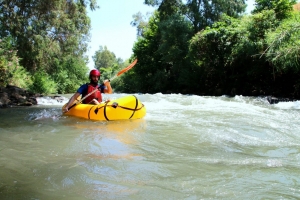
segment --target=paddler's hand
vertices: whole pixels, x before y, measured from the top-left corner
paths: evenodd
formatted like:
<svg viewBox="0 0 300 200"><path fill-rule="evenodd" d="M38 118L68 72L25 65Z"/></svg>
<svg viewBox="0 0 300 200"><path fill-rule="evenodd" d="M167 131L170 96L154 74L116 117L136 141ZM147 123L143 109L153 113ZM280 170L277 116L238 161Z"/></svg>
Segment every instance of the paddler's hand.
<svg viewBox="0 0 300 200"><path fill-rule="evenodd" d="M67 107L66 106L63 110L64 114L65 113L69 111Z"/></svg>
<svg viewBox="0 0 300 200"><path fill-rule="evenodd" d="M110 80L107 79L103 81L103 83L106 88L104 89L104 93L111 94L112 94L113 91L111 85L110 84Z"/></svg>
<svg viewBox="0 0 300 200"><path fill-rule="evenodd" d="M96 105L101 104L97 101L99 100L93 99L91 102L91 103Z"/></svg>
<svg viewBox="0 0 300 200"><path fill-rule="evenodd" d="M107 79L103 81L103 83L105 86L109 86L110 85L110 81Z"/></svg>

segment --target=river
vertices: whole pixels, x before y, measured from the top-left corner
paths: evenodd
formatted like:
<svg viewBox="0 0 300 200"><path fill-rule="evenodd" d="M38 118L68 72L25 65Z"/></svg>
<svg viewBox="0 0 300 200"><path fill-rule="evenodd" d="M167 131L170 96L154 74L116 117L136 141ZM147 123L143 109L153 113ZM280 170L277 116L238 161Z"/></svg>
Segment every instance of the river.
<svg viewBox="0 0 300 200"><path fill-rule="evenodd" d="M0 199L39 199L43 200L62 199L82 200L97 199L190 199L296 199L300 199L300 178L299 174L300 162L300 102L284 102L270 105L264 97L207 97L192 95L136 94L148 110L144 119L117 121L93 121L61 115L61 107L70 96L66 95L63 103L45 97L38 99L39 105L32 107L24 107L0 109ZM128 95L126 94L104 95L106 99L112 99Z"/></svg>

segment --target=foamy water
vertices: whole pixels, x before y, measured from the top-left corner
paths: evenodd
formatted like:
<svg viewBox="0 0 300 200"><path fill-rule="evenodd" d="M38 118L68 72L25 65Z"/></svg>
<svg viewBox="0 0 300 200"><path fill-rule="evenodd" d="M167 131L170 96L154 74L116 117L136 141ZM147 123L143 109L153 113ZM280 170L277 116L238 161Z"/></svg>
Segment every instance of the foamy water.
<svg viewBox="0 0 300 200"><path fill-rule="evenodd" d="M0 168L0 197L4 199L300 199L299 181L300 150L300 101L284 102L270 105L265 97L257 98L239 96L231 97L208 97L192 95L170 94L135 94L147 108L147 114L143 119L131 120L98 122L62 115L61 108L71 95L65 95L62 101L46 97L38 99L38 106L22 108L0 110ZM129 94L104 95L104 99L115 99Z"/></svg>

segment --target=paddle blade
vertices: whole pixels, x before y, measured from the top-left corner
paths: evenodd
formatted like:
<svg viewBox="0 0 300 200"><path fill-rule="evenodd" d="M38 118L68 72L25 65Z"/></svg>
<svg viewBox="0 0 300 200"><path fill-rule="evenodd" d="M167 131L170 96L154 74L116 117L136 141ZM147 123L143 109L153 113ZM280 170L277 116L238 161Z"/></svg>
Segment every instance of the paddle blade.
<svg viewBox="0 0 300 200"><path fill-rule="evenodd" d="M130 69L137 63L137 59L135 59L130 65L117 73L117 76L119 76L124 73L128 71Z"/></svg>

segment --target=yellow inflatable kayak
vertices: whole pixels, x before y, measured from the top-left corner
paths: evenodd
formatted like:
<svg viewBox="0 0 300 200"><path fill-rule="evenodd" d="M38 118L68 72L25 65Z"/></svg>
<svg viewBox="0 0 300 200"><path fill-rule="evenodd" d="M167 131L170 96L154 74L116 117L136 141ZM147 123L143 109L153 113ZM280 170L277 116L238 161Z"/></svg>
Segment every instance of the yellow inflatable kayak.
<svg viewBox="0 0 300 200"><path fill-rule="evenodd" d="M146 113L146 109L144 105L138 100L136 96L132 95L131 96L127 96L119 98L114 100L109 101L111 102L101 103L97 105L87 104L80 104L76 105L72 108L66 113L63 114L67 115L74 116L94 120L117 120L132 119L136 119L143 118ZM66 106L65 104L62 109Z"/></svg>

